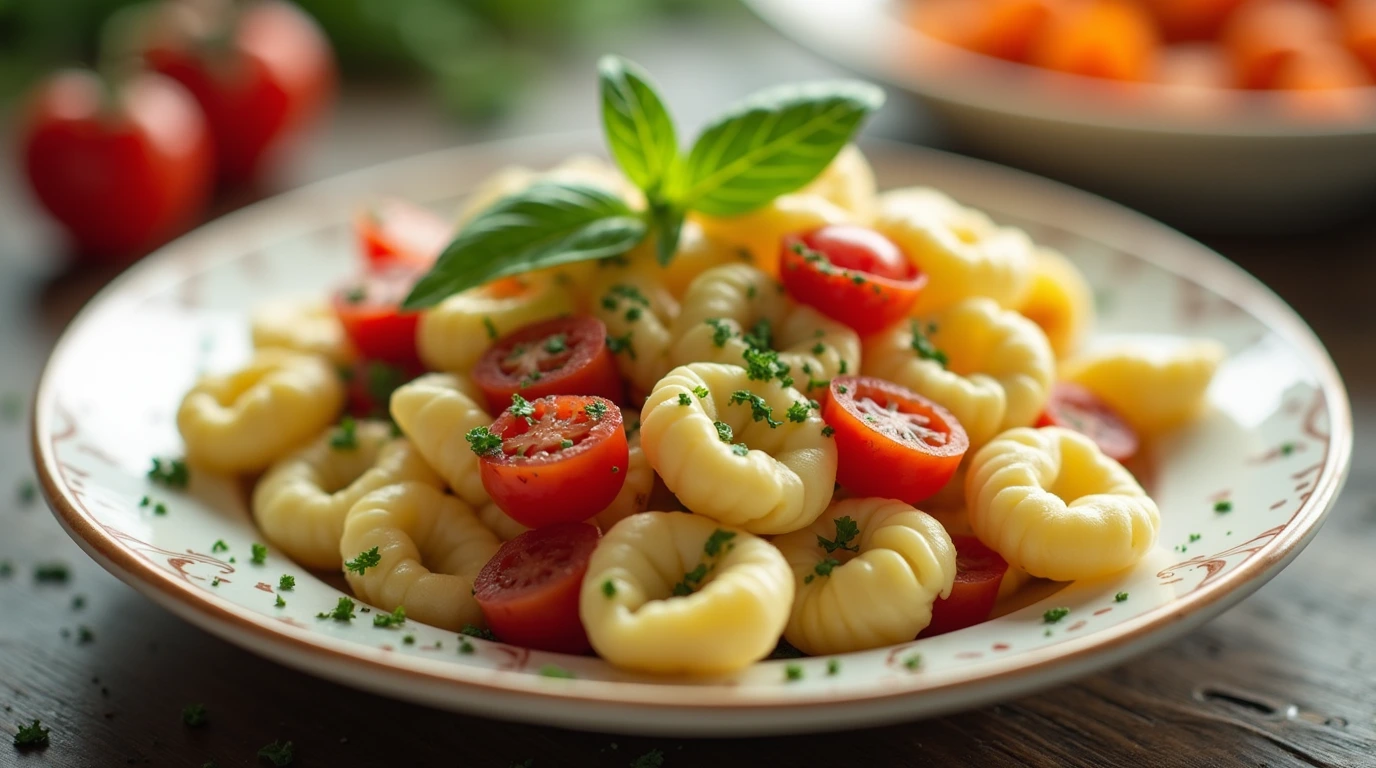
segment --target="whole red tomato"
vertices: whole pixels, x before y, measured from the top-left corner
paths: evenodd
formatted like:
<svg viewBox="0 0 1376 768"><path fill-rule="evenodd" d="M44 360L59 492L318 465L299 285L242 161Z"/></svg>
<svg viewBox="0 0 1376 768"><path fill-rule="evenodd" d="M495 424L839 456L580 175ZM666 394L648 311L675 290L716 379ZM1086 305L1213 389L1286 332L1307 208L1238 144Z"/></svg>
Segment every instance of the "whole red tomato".
<svg viewBox="0 0 1376 768"><path fill-rule="evenodd" d="M192 92L207 116L215 142L220 178L231 185L246 182L260 176L274 155L278 155L328 104L334 91L335 71L329 43L316 23L296 6L279 0L258 0L244 5L207 3L194 15L183 5L171 2L146 30L142 57L150 67L181 82Z"/></svg>
<svg viewBox="0 0 1376 768"><path fill-rule="evenodd" d="M19 130L22 159L29 182L41 203L72 235L84 255L113 263L138 254L170 237L204 207L213 184L213 150L205 120L193 98L178 83L151 72L136 75L112 89L94 73L83 69L57 72L39 84Z"/></svg>

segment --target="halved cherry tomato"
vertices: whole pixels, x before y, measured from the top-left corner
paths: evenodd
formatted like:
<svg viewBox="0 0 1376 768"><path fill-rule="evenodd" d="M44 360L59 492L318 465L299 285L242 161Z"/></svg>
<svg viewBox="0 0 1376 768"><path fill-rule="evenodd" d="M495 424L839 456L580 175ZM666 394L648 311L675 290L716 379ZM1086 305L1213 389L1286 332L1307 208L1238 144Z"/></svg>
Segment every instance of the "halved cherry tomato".
<svg viewBox="0 0 1376 768"><path fill-rule="evenodd" d="M361 360L350 367L341 369L340 374L345 379L350 414L359 418L388 419L391 395L398 388L424 373L424 368L420 366L399 366L376 360Z"/></svg>
<svg viewBox="0 0 1376 768"><path fill-rule="evenodd" d="M787 290L794 299L810 306L863 334L874 333L906 317L927 281L927 277L916 268L893 242L874 230L854 225L830 225L806 234L785 236L780 255L780 275Z"/></svg>
<svg viewBox="0 0 1376 768"><path fill-rule="evenodd" d="M823 418L833 430L838 452L837 482L856 495L896 499L912 504L924 500L937 492L951 479L969 446L967 434L957 420L943 407L897 384L871 377L840 376L832 379L823 409Z"/></svg>
<svg viewBox="0 0 1376 768"><path fill-rule="evenodd" d="M581 523L563 523L525 532L504 544L479 573L474 583L474 595L491 630L502 641L533 649L581 655L591 649L579 617L579 596L583 579L600 534L594 526Z"/></svg>
<svg viewBox="0 0 1376 768"><path fill-rule="evenodd" d="M621 490L628 469L629 451L620 410L605 398L557 394L530 402L514 396L514 403L501 414L488 431L501 439L501 445L481 454L480 473L484 488L501 509L516 521L531 528L586 520L606 508ZM481 444L469 437L477 451Z"/></svg>
<svg viewBox="0 0 1376 768"><path fill-rule="evenodd" d="M1036 423L1036 427L1059 426L1074 430L1091 438L1104 454L1120 462L1130 459L1138 451L1139 441L1134 430L1109 406L1085 387L1069 382L1057 382L1053 387L1046 407Z"/></svg>
<svg viewBox="0 0 1376 768"><path fill-rule="evenodd" d="M939 599L933 604L931 622L918 636L927 637L954 631L978 624L988 619L996 602L1001 584L1009 565L1004 559L973 536L952 536L957 556L957 571L952 591L946 599Z"/></svg>
<svg viewBox="0 0 1376 768"><path fill-rule="evenodd" d="M347 334L362 357L407 367L417 367L421 365L416 345L416 332L420 317L419 312L401 312L400 305L424 271L412 265L397 264L387 268L367 271L355 282L337 291L333 298L333 305Z"/></svg>
<svg viewBox="0 0 1376 768"><path fill-rule="evenodd" d="M530 399L556 394L591 395L618 402L623 400L624 390L613 356L606 343L606 327L601 321L591 317L554 318L526 326L502 338L481 357L472 372L473 381L483 390L490 408L494 412L508 406L514 393Z"/></svg>
<svg viewBox="0 0 1376 768"><path fill-rule="evenodd" d="M371 265L382 267L398 262L415 265L428 269L451 239L453 227L441 217L429 210L400 199L390 199L369 207L355 218L355 229L364 254Z"/></svg>

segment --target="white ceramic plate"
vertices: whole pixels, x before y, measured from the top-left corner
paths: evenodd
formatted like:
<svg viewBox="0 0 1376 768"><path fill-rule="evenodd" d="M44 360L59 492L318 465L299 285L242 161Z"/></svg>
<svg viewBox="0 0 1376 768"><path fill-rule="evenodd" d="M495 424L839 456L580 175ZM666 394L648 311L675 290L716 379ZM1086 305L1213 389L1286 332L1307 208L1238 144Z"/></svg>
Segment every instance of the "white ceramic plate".
<svg viewBox="0 0 1376 768"><path fill-rule="evenodd" d="M1244 230L1293 228L1340 216L1369 203L1376 190L1376 88L1352 89L1354 104L1365 107L1366 119L1298 119L1271 95L1237 90L1206 91L1146 84L1113 83L1014 64L954 47L915 31L902 17L917 0L746 0L756 13L780 31L830 59L918 95L950 128L989 155L1032 169L1060 174L1195 226Z"/></svg>
<svg viewBox="0 0 1376 768"><path fill-rule="evenodd" d="M1124 660L1196 627L1265 583L1311 540L1345 477L1351 446L1351 421L1344 389L1326 352L1298 317L1257 281L1194 242L1120 207L1034 177L948 155L888 144L870 149L883 186L932 184L1068 253L1083 268L1100 294L1102 339L1141 332L1193 334L1221 339L1231 351L1210 392L1209 416L1151 448L1145 480L1164 512L1160 546L1136 569L1101 582L1077 583L1041 602L964 631L841 658L839 674L826 675L827 659L803 660L804 680L786 683L783 661L763 662L739 674L710 680L666 679L621 672L596 659L548 654L477 640L475 654L460 655L455 634L409 623L405 631L373 628L366 615L350 624L314 618L342 593L273 550L263 566L249 563L250 543L263 540L253 527L240 484L198 473L187 492L173 492L146 481L150 458L181 453L173 416L180 397L201 371L234 367L249 354L245 311L265 298L320 294L350 270L355 258L348 219L359 204L375 196L399 194L448 210L474 183L504 163L550 166L575 150L597 150L595 139L553 138L456 149L383 166L296 191L224 218L172 244L114 282L79 315L60 342L39 387L33 444L43 489L65 529L102 566L186 620L261 655L344 684L446 708L497 717L616 732L737 735L847 728L933 715L1020 695ZM285 608L274 608L278 576L297 577ZM1052 605L1071 608L1069 618L1049 628L1041 613ZM575 672L577 679L552 679L537 672L549 662ZM138 504L145 494L168 507L164 516ZM1231 499L1232 512L1215 513L1214 501ZM903 663L916 653L922 660L914 671Z"/></svg>

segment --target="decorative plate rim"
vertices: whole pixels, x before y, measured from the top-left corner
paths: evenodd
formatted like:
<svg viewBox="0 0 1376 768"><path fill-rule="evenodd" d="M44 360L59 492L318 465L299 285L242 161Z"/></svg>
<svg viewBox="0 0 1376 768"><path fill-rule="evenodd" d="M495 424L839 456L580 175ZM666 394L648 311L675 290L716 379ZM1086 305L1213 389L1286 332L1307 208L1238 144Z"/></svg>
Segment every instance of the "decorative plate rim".
<svg viewBox="0 0 1376 768"><path fill-rule="evenodd" d="M586 147L587 134L557 134L457 147L385 163L316 182L254 204L212 222L161 249L105 286L72 320L53 349L36 390L31 439L39 484L61 526L92 558L123 581L199 627L278 662L358 686L385 691L382 677L432 685L458 686L532 702L558 700L670 712L786 710L846 703L879 704L944 693L968 706L994 698L989 691L1025 691L1098 669L1187 631L1241 600L1276 574L1314 537L1347 477L1353 442L1353 425L1346 390L1326 350L1300 317L1257 279L1196 241L1115 203L1030 174L934 150L881 141L866 141L867 152L920 158L924 163L957 166L967 175L991 177L1001 188L1033 186L1043 199L1071 200L1100 225L1092 234L1105 244L1133 242L1133 256L1232 300L1296 347L1313 370L1331 424L1321 470L1310 494L1283 528L1241 565L1169 603L1112 627L976 667L949 671L933 670L853 691L752 690L748 697L721 697L727 687L577 679L557 685L530 673L487 669L397 655L383 655L375 648L316 634L252 612L195 586L137 556L92 519L62 480L53 444L56 409L54 373L71 345L100 307L134 286L170 271L184 278L194 243L221 241L220 235L293 207L355 185L358 181L433 164L436 158L518 157L538 149ZM194 272L242 255L236 251L201 260ZM349 673L328 669L324 662L344 663ZM463 706L425 692L431 702ZM963 687L976 690L963 697L954 693Z"/></svg>
<svg viewBox="0 0 1376 768"><path fill-rule="evenodd" d="M1252 108L1219 120L1190 120L1168 96L1170 87L1151 83L1108 83L1087 77L1038 69L973 52L927 36L903 23L890 11L896 0L745 0L747 6L763 21L793 41L826 58L921 95L991 111L1017 114L1046 121L1078 124L1144 133L1281 139L1372 136L1376 129L1370 121L1290 122L1254 111L1268 96L1234 89L1224 91L1229 101ZM932 53L956 64L934 76L925 73L911 61L894 59L887 53L904 50L906 56ZM866 28L847 37L866 40L865 45L828 43L823 36L834 34L839 14ZM1376 86L1352 88L1376 104ZM1122 111L1103 106L1104 102L1123 102L1127 96L1132 98Z"/></svg>

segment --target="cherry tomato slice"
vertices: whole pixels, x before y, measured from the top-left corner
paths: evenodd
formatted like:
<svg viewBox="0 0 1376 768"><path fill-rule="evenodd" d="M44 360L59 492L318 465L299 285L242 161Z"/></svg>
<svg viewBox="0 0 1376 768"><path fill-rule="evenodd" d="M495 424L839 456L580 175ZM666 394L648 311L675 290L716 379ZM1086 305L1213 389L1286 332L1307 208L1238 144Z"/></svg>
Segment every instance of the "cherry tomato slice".
<svg viewBox="0 0 1376 768"><path fill-rule="evenodd" d="M837 481L854 495L896 499L913 505L933 495L951 479L969 446L968 437L959 422L941 406L905 388L887 381L870 377L840 376L831 381L822 417L834 431L838 455Z"/></svg>
<svg viewBox="0 0 1376 768"><path fill-rule="evenodd" d="M1068 428L1090 437L1106 455L1120 462L1126 461L1136 454L1139 447L1138 435L1114 410L1085 387L1069 382L1057 382L1053 387L1046 407L1036 423L1036 427L1057 426Z"/></svg>
<svg viewBox="0 0 1376 768"><path fill-rule="evenodd" d="M509 405L514 394L533 399L555 394L592 395L619 402L623 400L624 390L613 355L606 345L606 327L601 321L591 317L570 317L542 321L522 328L501 339L486 352L474 367L471 377L485 394L491 411L495 412Z"/></svg>
<svg viewBox="0 0 1376 768"><path fill-rule="evenodd" d="M533 649L574 654L586 653L591 648L579 617L579 596L583 579L600 534L594 526L581 523L563 523L525 532L504 544L479 573L474 582L474 595L493 634L502 641Z"/></svg>
<svg viewBox="0 0 1376 768"><path fill-rule="evenodd" d="M931 622L918 636L927 637L958 630L978 624L988 619L996 603L1000 586L1009 566L1004 559L973 536L952 536L957 556L957 572L952 591L946 599L938 599L933 605Z"/></svg>
<svg viewBox="0 0 1376 768"><path fill-rule="evenodd" d="M407 367L417 367L421 365L416 345L416 332L421 313L400 311L399 306L424 271L412 265L397 264L387 268L368 271L356 282L339 290L333 297L333 305L347 334L362 357Z"/></svg>
<svg viewBox="0 0 1376 768"><path fill-rule="evenodd" d="M451 239L453 228L447 221L429 210L400 199L391 199L363 210L355 219L355 230L362 250L370 265L378 267L385 267L399 262L427 269L432 265Z"/></svg>
<svg viewBox="0 0 1376 768"><path fill-rule="evenodd" d="M785 236L780 255L780 273L784 286L792 297L863 334L875 333L906 317L927 282L927 277L913 266L895 244L874 230L852 225L832 225L801 235Z"/></svg>
<svg viewBox="0 0 1376 768"><path fill-rule="evenodd" d="M424 368L419 366L398 366L375 360L361 360L350 367L342 368L340 372L346 383L349 413L355 417L385 419L389 418L390 396L398 388L424 373Z"/></svg>
<svg viewBox="0 0 1376 768"><path fill-rule="evenodd" d="M607 507L621 490L628 469L629 451L620 410L605 398L559 394L531 401L513 397L514 403L501 414L488 431L501 439L501 446L481 453L480 472L484 488L503 511L526 527L537 528L558 523L584 521ZM469 435L476 451L482 446Z"/></svg>

